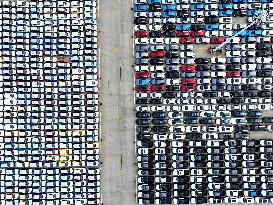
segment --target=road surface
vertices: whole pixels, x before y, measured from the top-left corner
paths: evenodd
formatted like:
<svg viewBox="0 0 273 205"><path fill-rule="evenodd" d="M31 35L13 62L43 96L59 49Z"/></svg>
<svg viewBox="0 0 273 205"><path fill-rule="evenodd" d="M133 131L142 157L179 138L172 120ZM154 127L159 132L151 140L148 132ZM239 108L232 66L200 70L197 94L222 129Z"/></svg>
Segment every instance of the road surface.
<svg viewBox="0 0 273 205"><path fill-rule="evenodd" d="M102 132L101 157L102 161L101 172L101 187L102 201L104 205L134 205L136 200L135 196L136 192L135 180L137 172L136 165L134 165L135 159L135 155L134 110L133 79L134 73L132 68L133 60L133 41L132 37L133 31L133 14L131 10L132 4L130 1L118 0L100 0L99 4L98 27L98 40L100 51L100 73L101 77L100 86L100 98L102 104L100 110L102 115L101 120L102 126L101 128Z"/></svg>

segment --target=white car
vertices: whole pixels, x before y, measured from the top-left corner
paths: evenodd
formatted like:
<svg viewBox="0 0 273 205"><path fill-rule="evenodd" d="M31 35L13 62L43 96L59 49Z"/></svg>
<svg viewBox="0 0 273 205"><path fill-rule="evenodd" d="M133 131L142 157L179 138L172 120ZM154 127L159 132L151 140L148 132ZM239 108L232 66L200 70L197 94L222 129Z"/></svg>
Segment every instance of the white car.
<svg viewBox="0 0 273 205"><path fill-rule="evenodd" d="M205 37L218 37L219 35L219 31L215 30L211 31L206 31L205 33Z"/></svg>
<svg viewBox="0 0 273 205"><path fill-rule="evenodd" d="M232 24L220 24L219 26L219 30L232 30L233 29Z"/></svg>
<svg viewBox="0 0 273 205"><path fill-rule="evenodd" d="M151 111L158 111L156 112L161 111L165 111L166 110L166 106L151 106Z"/></svg>
<svg viewBox="0 0 273 205"><path fill-rule="evenodd" d="M211 59L211 63L218 63L216 64L221 63L223 64L226 63L226 58L222 57L212 57Z"/></svg>
<svg viewBox="0 0 273 205"><path fill-rule="evenodd" d="M150 93L150 97L153 98L161 98L162 97L162 93ZM145 94L143 95L147 94L147 98L146 96L147 99L148 95L147 93L136 93L139 94ZM141 95L141 97L142 97L142 96ZM143 98L144 98L144 97L143 96Z"/></svg>
<svg viewBox="0 0 273 205"><path fill-rule="evenodd" d="M192 59L195 55L195 52L190 51L186 51L184 52L180 52L180 57L183 58L188 57L192 57Z"/></svg>
<svg viewBox="0 0 273 205"><path fill-rule="evenodd" d="M232 17L220 17L219 20L220 25L221 24L225 24L230 23L231 25L232 21ZM218 15L217 14L217 16L218 16Z"/></svg>
<svg viewBox="0 0 273 205"><path fill-rule="evenodd" d="M214 10L218 10L218 5L217 4L209 3L211 4L206 4L205 6L205 10L208 11Z"/></svg>

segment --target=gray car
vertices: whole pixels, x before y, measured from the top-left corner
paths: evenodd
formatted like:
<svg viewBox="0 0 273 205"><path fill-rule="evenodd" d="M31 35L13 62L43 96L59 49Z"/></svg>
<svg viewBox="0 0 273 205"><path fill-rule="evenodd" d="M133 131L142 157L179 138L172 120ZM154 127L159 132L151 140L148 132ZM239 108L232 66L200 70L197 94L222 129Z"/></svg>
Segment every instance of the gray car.
<svg viewBox="0 0 273 205"><path fill-rule="evenodd" d="M174 58L170 59L166 59L166 64L169 65L176 65L180 64L180 60L177 58Z"/></svg>
<svg viewBox="0 0 273 205"><path fill-rule="evenodd" d="M226 65L218 65L215 64L211 65L210 69L211 67L211 70L225 70L226 69Z"/></svg>
<svg viewBox="0 0 273 205"><path fill-rule="evenodd" d="M255 58L251 57L242 57L241 59L241 63L244 64L255 64L256 62Z"/></svg>
<svg viewBox="0 0 273 205"><path fill-rule="evenodd" d="M165 71L169 72L170 71L179 71L179 69L180 71L179 66L166 66L165 69Z"/></svg>
<svg viewBox="0 0 273 205"><path fill-rule="evenodd" d="M242 71L241 74L242 77L255 77L256 75L256 71Z"/></svg>
<svg viewBox="0 0 273 205"><path fill-rule="evenodd" d="M135 50L137 52L146 51L150 50L149 49L148 45L136 45Z"/></svg>
<svg viewBox="0 0 273 205"><path fill-rule="evenodd" d="M142 59L138 58L135 60L135 64L138 65L148 65L149 63L149 59Z"/></svg>
<svg viewBox="0 0 273 205"><path fill-rule="evenodd" d="M239 44L228 44L226 47L227 50L240 50L241 49L241 45Z"/></svg>
<svg viewBox="0 0 273 205"><path fill-rule="evenodd" d="M170 45L165 45L165 50L170 51L172 51L179 50L179 46L175 44L168 44Z"/></svg>
<svg viewBox="0 0 273 205"><path fill-rule="evenodd" d="M196 77L204 78L212 76L210 75L212 74L208 71L209 72L196 72Z"/></svg>

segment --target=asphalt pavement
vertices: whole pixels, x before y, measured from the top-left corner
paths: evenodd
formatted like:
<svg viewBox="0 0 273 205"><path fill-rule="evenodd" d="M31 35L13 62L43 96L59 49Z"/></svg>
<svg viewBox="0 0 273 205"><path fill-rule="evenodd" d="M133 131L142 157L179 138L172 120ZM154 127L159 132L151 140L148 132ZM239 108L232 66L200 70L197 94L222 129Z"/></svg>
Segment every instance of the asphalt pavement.
<svg viewBox="0 0 273 205"><path fill-rule="evenodd" d="M133 60L133 14L131 10L132 2L121 0L100 0L99 5L98 26L98 42L100 50L100 99L102 104L100 108L101 114L101 135L102 139L101 148L101 192L103 205L134 205L136 201L135 195L136 193L136 187L135 183L137 171L136 165L134 163L136 158L135 153L135 132L134 123L135 119L134 106L133 80L134 72L132 68Z"/></svg>

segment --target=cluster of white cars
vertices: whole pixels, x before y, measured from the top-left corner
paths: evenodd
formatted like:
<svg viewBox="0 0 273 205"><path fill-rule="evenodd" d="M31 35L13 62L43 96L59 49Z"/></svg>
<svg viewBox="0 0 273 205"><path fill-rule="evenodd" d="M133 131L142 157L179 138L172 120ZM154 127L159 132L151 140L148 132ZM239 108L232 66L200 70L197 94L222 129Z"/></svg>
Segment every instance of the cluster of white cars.
<svg viewBox="0 0 273 205"><path fill-rule="evenodd" d="M0 46L1 50L0 93L0 178L0 204L30 203L34 205L43 204L100 204L99 120L97 49L97 43L96 0L74 1L0 1L1 33Z"/></svg>

